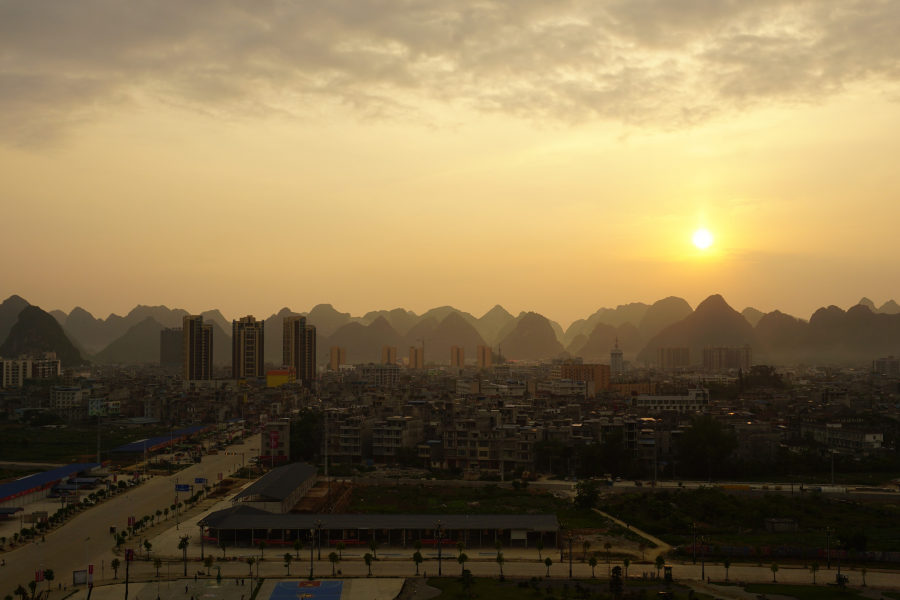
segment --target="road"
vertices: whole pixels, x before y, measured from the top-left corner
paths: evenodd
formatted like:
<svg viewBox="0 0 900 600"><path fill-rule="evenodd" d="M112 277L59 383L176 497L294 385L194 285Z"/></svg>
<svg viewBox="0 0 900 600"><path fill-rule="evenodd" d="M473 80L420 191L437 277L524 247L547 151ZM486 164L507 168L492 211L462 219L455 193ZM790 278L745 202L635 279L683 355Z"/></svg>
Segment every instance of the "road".
<svg viewBox="0 0 900 600"><path fill-rule="evenodd" d="M10 595L20 582L24 587L33 579L35 571L43 566L54 570L57 582L67 582L72 586L72 571L85 569L87 564L95 564L95 577L101 577L101 560L105 566L106 577L111 577L110 561L114 556L110 549L115 545L108 528L114 525L122 532L127 525L127 518L132 515L140 518L172 505L175 498L174 485L167 476L156 476L140 486L119 495L114 499L82 512L61 527L47 535L45 543L32 543L2 554L7 566L0 567L0 596ZM215 482L220 471L226 476L241 465L241 455L226 455L222 451L217 455L203 457L202 463L193 465L172 476L182 483L193 483L196 478L206 478L211 482ZM246 439L245 444L230 446L228 452L244 452L247 460L257 455L259 447L259 434ZM175 519L170 518L149 535L157 535L164 527L175 526ZM180 496L181 501L189 495L183 492Z"/></svg>

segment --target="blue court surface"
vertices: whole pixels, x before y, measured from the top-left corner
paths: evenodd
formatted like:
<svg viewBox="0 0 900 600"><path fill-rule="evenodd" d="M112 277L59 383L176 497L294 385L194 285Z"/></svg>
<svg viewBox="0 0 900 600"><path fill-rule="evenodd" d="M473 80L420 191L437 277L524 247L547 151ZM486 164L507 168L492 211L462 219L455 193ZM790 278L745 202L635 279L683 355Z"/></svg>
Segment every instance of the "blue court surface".
<svg viewBox="0 0 900 600"><path fill-rule="evenodd" d="M340 600L342 593L343 585L343 581L318 581L297 581L281 582L277 583L268 600Z"/></svg>

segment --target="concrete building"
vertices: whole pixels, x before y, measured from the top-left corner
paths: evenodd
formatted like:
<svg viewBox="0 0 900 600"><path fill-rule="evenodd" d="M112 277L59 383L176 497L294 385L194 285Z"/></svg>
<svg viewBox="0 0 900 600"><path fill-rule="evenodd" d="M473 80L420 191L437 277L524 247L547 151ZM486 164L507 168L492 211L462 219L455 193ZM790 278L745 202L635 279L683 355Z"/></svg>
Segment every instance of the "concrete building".
<svg viewBox="0 0 900 600"><path fill-rule="evenodd" d="M395 463L398 454L402 448L415 449L423 439L423 424L422 419L408 416L391 416L384 420L375 421L372 434L373 454L374 463Z"/></svg>
<svg viewBox="0 0 900 600"><path fill-rule="evenodd" d="M623 351L618 348L618 341L616 337L615 348L611 351L610 358L610 369L611 373L622 374L625 370Z"/></svg>
<svg viewBox="0 0 900 600"><path fill-rule="evenodd" d="M671 395L641 395L632 398L632 406L638 408L643 408L652 411L669 410L673 410L681 412L691 412L706 411L709 405L709 392L705 389L693 389L685 390L685 394Z"/></svg>
<svg viewBox="0 0 900 600"><path fill-rule="evenodd" d="M261 449L259 457L260 462L265 465L274 465L289 459L290 453L290 419L280 419L266 423L261 438Z"/></svg>
<svg viewBox="0 0 900 600"><path fill-rule="evenodd" d="M733 369L741 369L745 372L749 370L752 365L752 349L748 344L742 347L710 346L703 348L703 367L708 370L713 371L725 371Z"/></svg>
<svg viewBox="0 0 900 600"><path fill-rule="evenodd" d="M409 348L409 368L420 370L425 368L424 353L424 348L413 346Z"/></svg>
<svg viewBox="0 0 900 600"><path fill-rule="evenodd" d="M61 362L53 352L44 352L40 358L35 358L28 356L23 356L16 359L6 359L0 358L0 388L14 388L23 387L25 379L46 379L60 376L61 370Z"/></svg>
<svg viewBox="0 0 900 600"><path fill-rule="evenodd" d="M401 379L401 367L396 364L378 364L380 365L369 364L360 368L360 374L361 378L374 385L386 387L395 387L399 386Z"/></svg>
<svg viewBox="0 0 900 600"><path fill-rule="evenodd" d="M297 504L316 484L318 470L316 466L299 463L295 463L273 469L232 498L232 504L248 506L274 514L288 514Z"/></svg>
<svg viewBox="0 0 900 600"><path fill-rule="evenodd" d="M182 328L169 328L167 327L160 331L160 365L166 367L176 367L183 366L184 359L183 332Z"/></svg>
<svg viewBox="0 0 900 600"><path fill-rule="evenodd" d="M478 369L490 369L492 366L492 346L478 345L476 353L476 364Z"/></svg>
<svg viewBox="0 0 900 600"><path fill-rule="evenodd" d="M266 376L264 356L265 340L264 321L258 321L251 315L238 320L234 320L232 324L232 378L240 380L260 379Z"/></svg>
<svg viewBox="0 0 900 600"><path fill-rule="evenodd" d="M817 443L825 445L833 449L839 449L857 452L871 452L881 448L883 441L883 432L877 430L852 427L845 427L840 423L802 422L799 426L799 431L801 438L812 437Z"/></svg>
<svg viewBox="0 0 900 600"><path fill-rule="evenodd" d="M310 382L316 379L316 330L315 326L307 324L306 317L302 316L290 316L284 318L283 331L283 357L282 364L293 368L296 374L296 378L308 386Z"/></svg>
<svg viewBox="0 0 900 600"><path fill-rule="evenodd" d="M182 336L183 354L183 376L184 380L203 381L212 379L213 343L213 326L204 324L202 316L196 315L183 316Z"/></svg>
<svg viewBox="0 0 900 600"><path fill-rule="evenodd" d="M329 366L331 370L336 372L340 370L341 365L347 364L347 359L346 348L336 346L332 346L330 350L330 355Z"/></svg>
<svg viewBox="0 0 900 600"><path fill-rule="evenodd" d="M381 359L381 363L385 365L397 365L397 348L389 346L383 346L382 349Z"/></svg>
<svg viewBox="0 0 900 600"><path fill-rule="evenodd" d="M326 421L325 443L329 444L328 451L331 460L335 463L361 463L372 456L373 431L375 421L374 417L366 415L342 415L341 418Z"/></svg>
<svg viewBox="0 0 900 600"><path fill-rule="evenodd" d="M670 371L691 366L691 352L689 347L685 346L667 346L657 348L657 361L658 369L662 371Z"/></svg>
<svg viewBox="0 0 900 600"><path fill-rule="evenodd" d="M900 377L900 359L896 359L893 355L885 358L874 359L872 369L874 373L895 377Z"/></svg>
<svg viewBox="0 0 900 600"><path fill-rule="evenodd" d="M452 367L465 368L465 348L457 346L452 346L450 350L450 364Z"/></svg>
<svg viewBox="0 0 900 600"><path fill-rule="evenodd" d="M610 365L594 364L564 364L560 366L560 378L563 380L567 379L576 381L593 382L594 391L588 395L593 396L596 392L608 390L610 385L610 373L611 369Z"/></svg>
<svg viewBox="0 0 900 600"><path fill-rule="evenodd" d="M276 388L284 385L291 384L296 382L296 373L293 367L285 366L279 369L269 369L266 373L266 378L267 388Z"/></svg>

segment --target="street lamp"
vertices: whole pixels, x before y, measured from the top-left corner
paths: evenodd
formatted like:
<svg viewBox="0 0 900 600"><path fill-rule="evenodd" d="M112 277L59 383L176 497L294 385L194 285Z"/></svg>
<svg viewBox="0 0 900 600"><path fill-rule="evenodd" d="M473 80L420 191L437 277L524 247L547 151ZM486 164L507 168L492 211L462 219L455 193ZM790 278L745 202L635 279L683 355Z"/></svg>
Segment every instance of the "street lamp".
<svg viewBox="0 0 900 600"><path fill-rule="evenodd" d="M321 532L322 526L326 523L319 519L314 523L318 530L317 541L318 551L318 555L317 560L321 560Z"/></svg>
<svg viewBox="0 0 900 600"><path fill-rule="evenodd" d="M563 562L564 558L564 548L565 526L561 524L559 526L559 543L558 543L560 551L560 562Z"/></svg>
<svg viewBox="0 0 900 600"><path fill-rule="evenodd" d="M572 577L572 563L573 553L572 549L573 537L572 533L570 532L567 537L569 545L569 574L570 580Z"/></svg>
<svg viewBox="0 0 900 600"><path fill-rule="evenodd" d="M315 530L311 528L310 530L310 572L309 579L311 582L314 578L313 564L314 540Z"/></svg>
<svg viewBox="0 0 900 600"><path fill-rule="evenodd" d="M838 579L840 579L841 575L841 548L843 543L839 538L836 542L837 555Z"/></svg>
<svg viewBox="0 0 900 600"><path fill-rule="evenodd" d="M826 527L823 531L826 536L826 547L827 565L827 569L830 570L831 566L831 560L830 562L831 557L830 550L830 538L834 533L834 528Z"/></svg>
<svg viewBox="0 0 900 600"><path fill-rule="evenodd" d="M438 548L439 576L442 574L441 568L442 566L442 531L445 524L442 520L437 520L434 524L436 528L437 532Z"/></svg>
<svg viewBox="0 0 900 600"><path fill-rule="evenodd" d="M696 551L697 535L699 531L699 527L695 522L691 526L691 531L693 535L693 544L692 548L693 556L693 564L696 564Z"/></svg>
<svg viewBox="0 0 900 600"><path fill-rule="evenodd" d="M710 539L704 536L700 538L701 556L701 580L705 580L705 546Z"/></svg>

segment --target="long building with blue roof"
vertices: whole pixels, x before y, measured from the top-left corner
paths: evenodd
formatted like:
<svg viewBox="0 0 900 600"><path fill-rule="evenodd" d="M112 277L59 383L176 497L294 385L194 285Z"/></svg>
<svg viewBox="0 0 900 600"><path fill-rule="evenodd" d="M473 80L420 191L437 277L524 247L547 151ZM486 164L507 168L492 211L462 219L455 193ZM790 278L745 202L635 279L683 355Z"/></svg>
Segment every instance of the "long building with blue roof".
<svg viewBox="0 0 900 600"><path fill-rule="evenodd" d="M46 496L54 485L61 484L70 480L89 475L101 469L102 465L98 463L78 463L59 467L41 473L37 473L0 486L0 507L21 506Z"/></svg>
<svg viewBox="0 0 900 600"><path fill-rule="evenodd" d="M189 437L189 436L215 429L216 425L207 425L205 426L193 426L173 431L171 434L139 440L116 448L111 451L114 453L133 453L154 452L162 449L166 447L175 445Z"/></svg>

